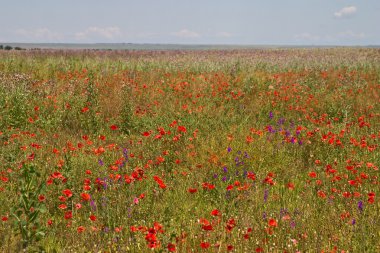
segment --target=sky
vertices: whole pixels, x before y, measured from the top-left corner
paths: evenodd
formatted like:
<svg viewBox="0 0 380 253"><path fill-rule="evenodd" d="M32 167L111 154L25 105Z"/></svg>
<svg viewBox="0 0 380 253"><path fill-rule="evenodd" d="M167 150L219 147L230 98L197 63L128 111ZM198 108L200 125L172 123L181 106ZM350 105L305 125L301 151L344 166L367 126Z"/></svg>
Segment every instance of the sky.
<svg viewBox="0 0 380 253"><path fill-rule="evenodd" d="M380 45L380 0L0 0L0 43L12 42L31 43L148 43L171 44L230 44L255 45Z"/></svg>

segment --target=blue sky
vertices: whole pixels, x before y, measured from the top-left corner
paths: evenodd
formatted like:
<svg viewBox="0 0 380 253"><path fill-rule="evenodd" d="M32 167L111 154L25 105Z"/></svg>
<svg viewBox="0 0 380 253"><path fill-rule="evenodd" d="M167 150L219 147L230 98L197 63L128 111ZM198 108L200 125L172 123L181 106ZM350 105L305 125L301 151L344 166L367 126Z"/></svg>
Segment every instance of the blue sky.
<svg viewBox="0 0 380 253"><path fill-rule="evenodd" d="M39 0L0 0L0 43L9 42L104 43L122 42L129 43L168 43L191 44L252 44L289 45L380 45L380 0L192 0Z"/></svg>

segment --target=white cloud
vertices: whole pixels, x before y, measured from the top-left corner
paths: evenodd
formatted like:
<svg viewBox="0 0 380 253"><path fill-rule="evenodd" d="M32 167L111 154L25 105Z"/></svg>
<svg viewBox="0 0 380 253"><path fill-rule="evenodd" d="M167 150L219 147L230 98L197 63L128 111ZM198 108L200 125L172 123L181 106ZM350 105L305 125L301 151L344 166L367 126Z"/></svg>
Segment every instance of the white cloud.
<svg viewBox="0 0 380 253"><path fill-rule="evenodd" d="M100 38L111 40L121 36L123 34L122 33L119 27L90 27L88 28L84 31L75 33L75 38L78 40L86 40L95 37L102 37Z"/></svg>
<svg viewBox="0 0 380 253"><path fill-rule="evenodd" d="M366 34L362 32L360 33L356 33L350 30L347 31L338 33L338 37L345 38L364 39L363 38L367 37L366 36Z"/></svg>
<svg viewBox="0 0 380 253"><path fill-rule="evenodd" d="M198 33L193 31L191 31L187 29L183 29L178 32L173 33L176 37L187 38L198 38L202 36Z"/></svg>
<svg viewBox="0 0 380 253"><path fill-rule="evenodd" d="M337 18L344 18L353 16L357 11L357 8L354 6L348 6L346 7L345 7L338 11L334 13L334 16Z"/></svg>
<svg viewBox="0 0 380 253"><path fill-rule="evenodd" d="M39 28L37 29L28 30L26 29L18 29L14 31L14 35L15 34L24 38L24 39L42 42L47 42L45 41L54 42L60 41L65 37L61 34L56 32L51 31L47 28Z"/></svg>
<svg viewBox="0 0 380 253"><path fill-rule="evenodd" d="M220 32L215 35L218 37L229 38L233 36L234 35L228 32Z"/></svg>

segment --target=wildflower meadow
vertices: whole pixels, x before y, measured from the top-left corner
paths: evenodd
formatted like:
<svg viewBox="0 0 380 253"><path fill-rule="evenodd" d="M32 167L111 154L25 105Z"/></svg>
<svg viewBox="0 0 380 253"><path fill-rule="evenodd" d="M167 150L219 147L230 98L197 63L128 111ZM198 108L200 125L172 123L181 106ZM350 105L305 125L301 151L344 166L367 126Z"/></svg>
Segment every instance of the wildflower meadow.
<svg viewBox="0 0 380 253"><path fill-rule="evenodd" d="M379 200L380 134L380 50L375 48L332 48L294 49L275 49L131 51L115 50L12 50L0 52L0 252L320 252L380 252L380 204Z"/></svg>

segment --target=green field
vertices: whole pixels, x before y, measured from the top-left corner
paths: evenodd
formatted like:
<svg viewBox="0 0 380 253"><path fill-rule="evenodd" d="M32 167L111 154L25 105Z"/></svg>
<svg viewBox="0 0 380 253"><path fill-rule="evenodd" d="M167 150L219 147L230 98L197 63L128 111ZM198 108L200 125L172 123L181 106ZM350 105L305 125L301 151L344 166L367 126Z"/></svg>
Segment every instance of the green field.
<svg viewBox="0 0 380 253"><path fill-rule="evenodd" d="M164 252L380 252L380 204L379 200L380 132L380 50L376 48L346 48L232 49L196 50L192 49L158 50L40 50L0 50L0 252Z"/></svg>

